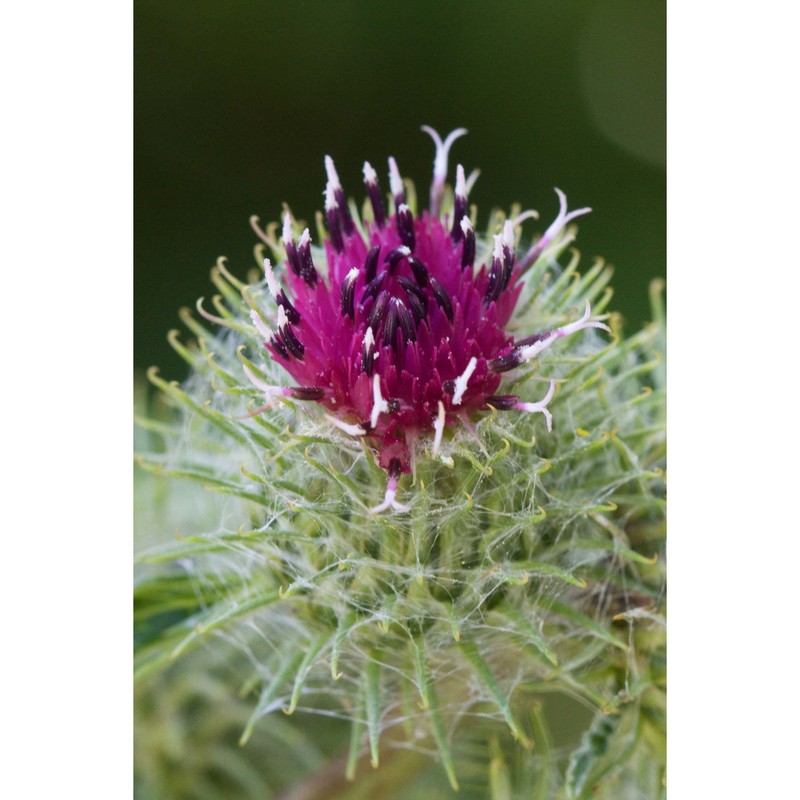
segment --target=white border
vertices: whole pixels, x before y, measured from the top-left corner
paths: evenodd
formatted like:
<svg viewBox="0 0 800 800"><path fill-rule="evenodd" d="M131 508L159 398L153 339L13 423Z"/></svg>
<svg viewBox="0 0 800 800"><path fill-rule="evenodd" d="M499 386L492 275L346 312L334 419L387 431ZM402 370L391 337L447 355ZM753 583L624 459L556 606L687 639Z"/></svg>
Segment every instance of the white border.
<svg viewBox="0 0 800 800"><path fill-rule="evenodd" d="M784 3L669 3L668 58L669 516L669 794L675 798L785 798L793 792L798 721L797 662L797 542L800 529L794 507L797 496L797 409L798 319L798 159L797 84L799 74L796 20Z"/></svg>
<svg viewBox="0 0 800 800"><path fill-rule="evenodd" d="M669 4L669 239L670 647L669 790L673 797L780 797L791 791L798 715L796 680L797 456L796 391L798 262L795 230L798 218L797 26L784 2ZM131 373L131 8L114 3L12 3L1 25L4 114L2 157L4 236L4 498L11 511L3 528L4 728L14 739L0 781L4 796L114 797L130 791L131 739L129 581L131 510L130 449Z"/></svg>
<svg viewBox="0 0 800 800"><path fill-rule="evenodd" d="M3 83L2 195L3 199L3 434L2 456L5 512L2 529L3 689L4 768L0 773L0 797L129 797L132 783L131 618L130 590L132 527L131 446L132 388L132 48L131 9L126 3L7 3L0 24L0 73Z"/></svg>

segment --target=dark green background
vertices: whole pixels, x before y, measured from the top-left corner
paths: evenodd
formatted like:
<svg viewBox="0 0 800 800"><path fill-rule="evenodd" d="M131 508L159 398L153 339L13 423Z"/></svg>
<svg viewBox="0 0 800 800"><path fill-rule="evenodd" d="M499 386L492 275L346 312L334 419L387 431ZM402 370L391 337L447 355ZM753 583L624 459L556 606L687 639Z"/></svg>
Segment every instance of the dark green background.
<svg viewBox="0 0 800 800"><path fill-rule="evenodd" d="M292 2L137 0L135 10L135 367L159 364L168 377L183 377L186 368L165 342L166 331L177 325L177 308L214 293L207 274L219 254L228 255L231 269L241 276L254 264L249 216L256 213L265 223L279 217L283 200L301 217L310 218L321 205L325 180L323 154L332 154L347 193L361 197L361 164L369 158L387 188L385 157L394 154L404 175L416 181L422 197L426 196L433 156L433 144L418 128L428 123L443 133L462 125L470 134L456 143L453 160L482 172L469 200L478 204L481 224L493 206L506 208L516 201L539 210L541 231L558 211L554 185L566 191L572 208L590 204L595 213L581 219L578 246L586 260L600 254L616 267L614 307L623 313L630 331L647 319L647 284L665 271L665 3L645 0L559 0L555 2Z"/></svg>

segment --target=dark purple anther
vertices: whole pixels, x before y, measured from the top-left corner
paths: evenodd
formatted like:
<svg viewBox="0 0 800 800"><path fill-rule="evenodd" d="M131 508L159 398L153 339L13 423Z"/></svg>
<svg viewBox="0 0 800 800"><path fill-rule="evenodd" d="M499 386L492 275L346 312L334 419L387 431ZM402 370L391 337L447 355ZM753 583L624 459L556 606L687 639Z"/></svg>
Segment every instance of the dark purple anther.
<svg viewBox="0 0 800 800"><path fill-rule="evenodd" d="M300 313L295 308L282 289L276 296L276 301L277 305L283 307L289 322L293 324L299 324L301 317Z"/></svg>
<svg viewBox="0 0 800 800"><path fill-rule="evenodd" d="M323 388L311 387L290 387L290 395L295 399L307 401L320 401L325 395Z"/></svg>
<svg viewBox="0 0 800 800"><path fill-rule="evenodd" d="M279 330L282 339L287 351L298 360L302 360L305 350L304 346L297 338L289 324L285 324Z"/></svg>
<svg viewBox="0 0 800 800"><path fill-rule="evenodd" d="M355 231L355 227L351 216L348 207L342 187L340 186L335 189L335 197L338 205L342 228L344 235L351 236Z"/></svg>
<svg viewBox="0 0 800 800"><path fill-rule="evenodd" d="M450 297L444 288L433 276L429 276L430 285L437 303L451 323L453 320L453 309Z"/></svg>
<svg viewBox="0 0 800 800"><path fill-rule="evenodd" d="M368 162L365 162L363 169L364 181L373 211L375 225L379 228L383 228L385 223L385 215L376 172Z"/></svg>
<svg viewBox="0 0 800 800"><path fill-rule="evenodd" d="M404 288L407 294L414 294L421 299L425 300L425 294L422 287L421 287L413 280L405 276L399 276L397 279L397 283L403 288Z"/></svg>
<svg viewBox="0 0 800 800"><path fill-rule="evenodd" d="M344 231L347 236L352 236L355 232L355 226L352 218L346 206L343 206L343 227Z"/></svg>
<svg viewBox="0 0 800 800"><path fill-rule="evenodd" d="M369 298L375 297L379 291L387 275L387 271L385 270L380 273L367 284L364 289L361 296L359 305L363 308Z"/></svg>
<svg viewBox="0 0 800 800"><path fill-rule="evenodd" d="M502 261L501 280L497 296L509 285L513 272L515 261L515 245L514 220L506 220L501 234L494 237L495 241L495 245L492 259Z"/></svg>
<svg viewBox="0 0 800 800"><path fill-rule="evenodd" d="M355 231L355 226L347 205L342 188L337 190L337 201L339 205L342 222L342 226L344 234L351 237Z"/></svg>
<svg viewBox="0 0 800 800"><path fill-rule="evenodd" d="M515 395L494 395L486 397L486 404L492 406L498 410L510 410L514 409L516 404L519 400L519 397Z"/></svg>
<svg viewBox="0 0 800 800"><path fill-rule="evenodd" d="M407 291L408 306L414 319L415 324L418 325L422 320L426 318L427 314L426 302L425 298L421 298L416 292Z"/></svg>
<svg viewBox="0 0 800 800"><path fill-rule="evenodd" d="M312 287L316 286L318 275L312 258L311 251L310 236L307 229L302 233L298 243L297 251L300 264L300 273L307 284Z"/></svg>
<svg viewBox="0 0 800 800"><path fill-rule="evenodd" d="M383 320L389 300L390 296L388 291L384 290L378 296L371 310L368 320L368 326L374 331L378 331Z"/></svg>
<svg viewBox="0 0 800 800"><path fill-rule="evenodd" d="M326 211L326 222L330 239L333 246L337 253L341 253L344 248L341 230L341 223L337 209Z"/></svg>
<svg viewBox="0 0 800 800"><path fill-rule="evenodd" d="M366 258L364 267L365 275L365 284L367 284L375 278L380 251L380 245L375 245L368 253Z"/></svg>
<svg viewBox="0 0 800 800"><path fill-rule="evenodd" d="M341 253L344 248L344 244L342 236L342 218L340 206L336 198L336 193L335 189L330 180L326 186L325 199L325 217L330 239L333 246L337 253Z"/></svg>
<svg viewBox="0 0 800 800"><path fill-rule="evenodd" d="M276 334L270 338L269 344L284 358L288 360L289 358L289 353L280 336ZM264 342L265 346L268 343Z"/></svg>
<svg viewBox="0 0 800 800"><path fill-rule="evenodd" d="M278 297L278 305L283 306L283 310L286 312L286 318L294 325L298 325L300 322L300 313L292 304L288 297L283 293L282 291Z"/></svg>
<svg viewBox="0 0 800 800"><path fill-rule="evenodd" d="M410 313L408 309L400 299L395 298L394 303L395 301L399 325L405 337L406 341L416 341L416 335L415 326Z"/></svg>
<svg viewBox="0 0 800 800"><path fill-rule="evenodd" d="M397 479L401 476L402 472L402 468L400 460L397 458L391 458L389 462L388 469L387 471L390 478Z"/></svg>
<svg viewBox="0 0 800 800"><path fill-rule="evenodd" d="M355 286L358 275L358 268L353 268L347 275L343 281L341 287L341 305L342 315L354 319L355 303Z"/></svg>
<svg viewBox="0 0 800 800"><path fill-rule="evenodd" d="M517 348L507 354L487 361L489 369L494 372L504 372L515 368L524 362Z"/></svg>
<svg viewBox="0 0 800 800"><path fill-rule="evenodd" d="M368 328L362 343L361 360L361 368L366 374L372 376L374 368L375 344L372 329Z"/></svg>
<svg viewBox="0 0 800 800"><path fill-rule="evenodd" d="M461 221L460 225L463 235L463 248L461 258L461 268L473 267L476 250L476 243L474 231L468 217L464 216Z"/></svg>
<svg viewBox="0 0 800 800"><path fill-rule="evenodd" d="M301 265L300 260L296 246L293 241L288 241L284 242L286 250L288 263L295 275L300 276L301 274Z"/></svg>
<svg viewBox="0 0 800 800"><path fill-rule="evenodd" d="M354 233L355 229L354 224L349 212L346 198L332 159L330 156L325 156L325 167L328 179L328 184L326 190L326 211L335 204L338 208L338 214L341 226L345 235L350 236Z"/></svg>
<svg viewBox="0 0 800 800"><path fill-rule="evenodd" d="M409 256L407 262L411 270L418 285L424 287L428 285L428 270L417 257Z"/></svg>
<svg viewBox="0 0 800 800"><path fill-rule="evenodd" d="M503 255L502 290L506 289L510 281L514 267L515 255L507 245L503 245Z"/></svg>
<svg viewBox="0 0 800 800"><path fill-rule="evenodd" d="M413 251L415 247L414 218L408 205L402 204L398 209L396 216L396 220L398 233L404 245Z"/></svg>
<svg viewBox="0 0 800 800"><path fill-rule="evenodd" d="M392 250L385 257L384 261L389 264L389 273L392 274L401 260L409 256L411 251L407 246L403 245Z"/></svg>
<svg viewBox="0 0 800 800"><path fill-rule="evenodd" d="M417 324L427 316L427 298L425 292L412 280L404 276L400 276L397 280L399 285L405 289L408 300L408 304Z"/></svg>
<svg viewBox="0 0 800 800"><path fill-rule="evenodd" d="M552 331L542 331L519 340L515 340L514 345L517 348L534 344L546 338L552 334Z"/></svg>
<svg viewBox="0 0 800 800"><path fill-rule="evenodd" d="M392 298L389 304L388 310L386 314L383 332L383 346L390 346L396 353L397 349L396 334L399 323L397 304L399 302L396 298Z"/></svg>
<svg viewBox="0 0 800 800"><path fill-rule="evenodd" d="M463 217L467 203L466 198L461 199L457 195L455 199L454 222L451 231L451 237L456 243L463 238L463 233L459 220Z"/></svg>
<svg viewBox="0 0 800 800"><path fill-rule="evenodd" d="M485 295L485 301L487 305L498 299L503 287L503 264L499 259L493 258L490 270L488 283Z"/></svg>
<svg viewBox="0 0 800 800"><path fill-rule="evenodd" d="M456 181L454 193L454 202L453 223L451 231L451 237L456 243L462 239L464 234L461 225L462 218L466 215L467 207L467 198L466 185L463 167L459 164L456 171Z"/></svg>

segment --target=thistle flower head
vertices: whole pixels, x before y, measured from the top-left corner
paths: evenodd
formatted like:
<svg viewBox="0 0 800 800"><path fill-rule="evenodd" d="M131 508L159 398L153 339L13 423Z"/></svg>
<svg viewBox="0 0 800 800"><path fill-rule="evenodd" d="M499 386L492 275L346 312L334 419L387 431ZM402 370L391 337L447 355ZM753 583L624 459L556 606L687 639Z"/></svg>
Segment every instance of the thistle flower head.
<svg viewBox="0 0 800 800"><path fill-rule="evenodd" d="M374 168L366 161L362 172L373 218L354 220L332 158L326 155L325 224L324 258L315 262L307 227L295 243L289 212L284 216L282 287L269 260L265 261L266 280L277 311L264 310L265 317L277 314L274 334L256 312L252 319L269 353L298 384L291 396L305 397L325 407L330 421L347 434L365 438L389 478L386 500L374 510L405 508L394 499L399 475L410 472L418 442L437 455L446 428L460 423L469 426L471 418L490 409L538 412L552 423L546 405L553 395L554 383L544 400L533 403L515 395L498 394L505 373L533 359L559 339L590 327L609 329L591 316L588 300L583 317L560 328L536 333L518 342L507 328L521 292L523 275L572 218L589 210L566 212L566 197L558 190L562 210L534 249L518 264L515 222L506 219L492 249L481 255L467 208L467 183L462 165L457 165L452 204L441 214L451 144L467 131L458 128L443 140L435 130L423 126L437 144L428 210L413 214L395 159L389 158L389 177L394 213L387 214ZM268 405L280 392L247 374L253 384L266 393Z"/></svg>
<svg viewBox="0 0 800 800"><path fill-rule="evenodd" d="M216 314L197 304L213 331L186 311L180 316L197 340L185 346L173 331L169 342L193 369L184 386L149 375L177 414L141 422L153 445L139 462L154 482L148 511L166 499L179 500L180 516L167 504L154 525L165 537L139 556L137 675L143 681L180 657L220 657L228 681L230 650L243 672L240 689L249 707L239 742L247 743L264 717L274 740L286 714L339 716L351 724L346 773L352 779L366 760L376 767L384 750L436 752L451 788L462 774L476 776L473 756L482 740L493 797L506 753L518 769L514 796L655 797L663 769L663 606L664 414L663 310L654 292L654 324L630 337L591 339L611 296L609 267L600 260L581 275L576 251L564 266L556 262L573 233L565 226L588 208L569 212L562 192L560 213L527 250L519 242L521 224L537 214L516 208L481 225L467 201L476 175L457 164L448 188L448 158L459 131L436 141L430 205L420 212L414 187L390 157L388 193L382 193L377 170L368 162L362 167L366 199L361 210L348 198L332 158L325 158L324 209L308 228L286 209L281 221L260 230L257 260L264 273L243 283L219 259L212 273ZM551 749L545 714L551 696L590 708L595 716L575 749ZM163 477L210 489L219 502L200 505L194 495L160 492ZM306 736L318 727L294 717Z"/></svg>

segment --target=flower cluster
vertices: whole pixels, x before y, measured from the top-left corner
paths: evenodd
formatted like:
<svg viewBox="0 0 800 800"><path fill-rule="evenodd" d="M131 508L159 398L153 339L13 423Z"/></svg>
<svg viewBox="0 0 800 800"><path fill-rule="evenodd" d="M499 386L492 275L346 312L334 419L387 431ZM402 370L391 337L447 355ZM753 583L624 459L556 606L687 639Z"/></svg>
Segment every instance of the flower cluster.
<svg viewBox="0 0 800 800"><path fill-rule="evenodd" d="M609 328L593 317L587 300L584 316L561 327L516 339L507 331L526 273L572 219L591 210L585 207L568 213L565 195L557 189L561 211L542 237L521 255L517 253L516 228L532 211L506 221L490 248L480 247L468 211L468 194L473 181L458 164L451 203L446 190L449 151L454 140L467 132L458 128L443 140L432 128L424 127L437 145L428 209L415 215L407 199L406 188L394 158L389 158L389 183L394 214L388 214L374 168L366 161L362 174L373 218L360 221L349 207L332 158L326 159L324 266L314 261L308 227L296 239L293 219L287 210L283 223L284 268L279 272L265 259L265 280L278 309L269 328L258 309L250 315L270 354L298 384L293 387L269 385L245 366L246 376L267 398L261 412L283 396L316 402L325 408L329 422L349 435L364 438L388 476L385 499L373 511L408 509L396 499L398 478L411 470L419 439L429 438L431 455L438 456L446 427L461 423L469 428L476 413L490 409L542 413L549 431L553 420L547 407L556 389L554 380L543 398L533 401L500 392L504 374L532 360L560 339L587 328ZM477 257L485 248L486 259Z"/></svg>

